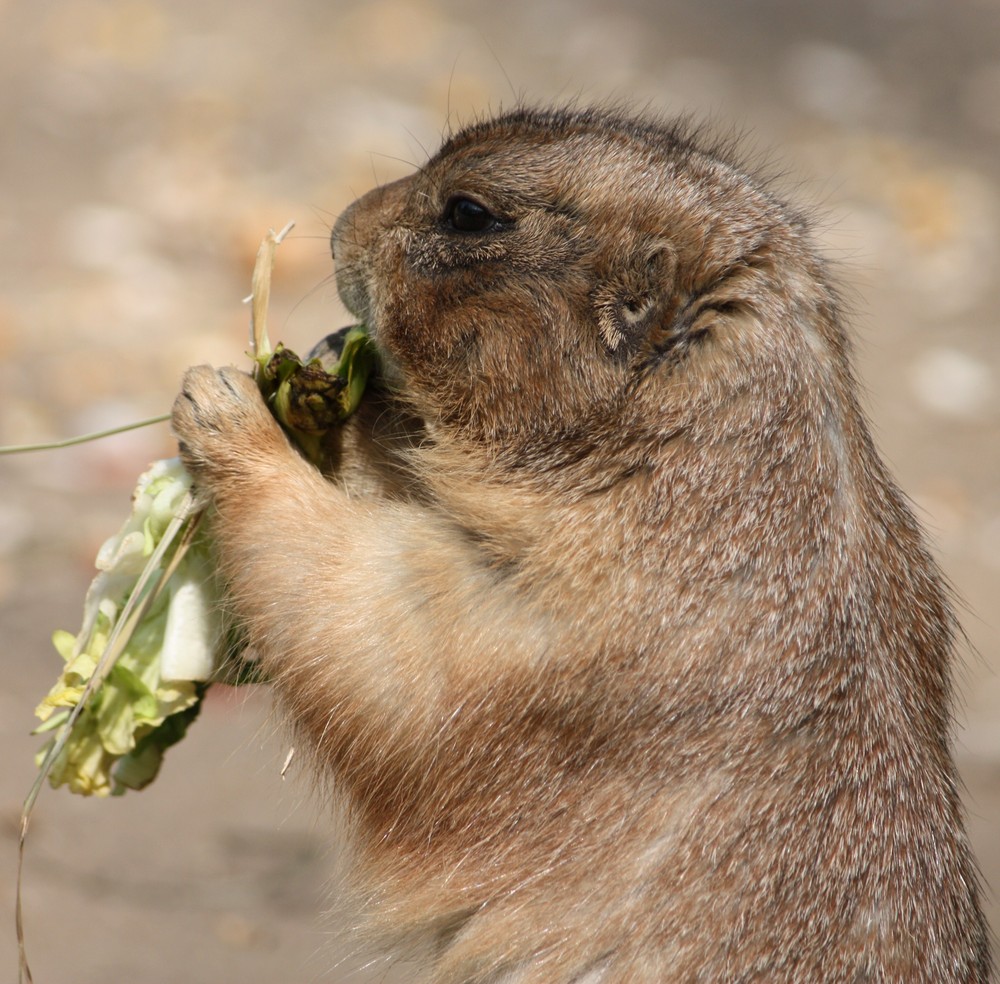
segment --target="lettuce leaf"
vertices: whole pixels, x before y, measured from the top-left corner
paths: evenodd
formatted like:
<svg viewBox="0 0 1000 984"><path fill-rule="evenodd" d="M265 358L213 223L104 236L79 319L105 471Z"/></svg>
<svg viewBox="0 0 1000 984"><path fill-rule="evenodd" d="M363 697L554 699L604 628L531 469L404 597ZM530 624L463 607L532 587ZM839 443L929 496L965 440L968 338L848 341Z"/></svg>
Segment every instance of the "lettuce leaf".
<svg viewBox="0 0 1000 984"><path fill-rule="evenodd" d="M196 538L129 638L120 654L77 717L70 735L49 771L52 786L67 785L72 791L88 795L119 795L127 788L141 788L157 774L165 749L180 738L195 715L221 650L224 637L219 591L208 538ZM118 533L102 544L95 563L99 571L87 592L82 628L76 636L61 630L52 639L64 662L63 672L34 712L44 722L38 730L52 735L35 760L41 765L99 665L112 633L147 564L191 486L191 479L178 459L157 461L139 478L130 515ZM180 618L184 632L171 627ZM174 605L179 596L186 599L181 607ZM160 561L169 561L169 551Z"/></svg>

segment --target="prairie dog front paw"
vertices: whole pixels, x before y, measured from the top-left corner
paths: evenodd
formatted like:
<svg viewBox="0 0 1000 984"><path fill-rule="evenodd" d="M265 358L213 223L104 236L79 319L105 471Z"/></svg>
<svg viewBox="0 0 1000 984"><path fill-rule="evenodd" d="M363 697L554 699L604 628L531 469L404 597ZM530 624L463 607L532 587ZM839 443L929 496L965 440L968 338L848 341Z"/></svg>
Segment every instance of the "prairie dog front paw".
<svg viewBox="0 0 1000 984"><path fill-rule="evenodd" d="M204 365L188 369L172 410L172 428L178 440L180 455L186 467L203 485L219 479L234 477L273 456L283 457L291 454L291 449L281 429L267 409L255 382L249 375L232 367L218 369Z"/></svg>

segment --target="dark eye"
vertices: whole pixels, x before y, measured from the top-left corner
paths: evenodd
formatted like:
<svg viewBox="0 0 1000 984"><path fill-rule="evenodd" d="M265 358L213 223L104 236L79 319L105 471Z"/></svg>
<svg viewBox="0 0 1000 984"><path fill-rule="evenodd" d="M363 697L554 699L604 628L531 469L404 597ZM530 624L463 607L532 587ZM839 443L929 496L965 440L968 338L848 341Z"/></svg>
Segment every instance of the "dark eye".
<svg viewBox="0 0 1000 984"><path fill-rule="evenodd" d="M444 224L449 228L459 232L474 233L490 231L498 227L500 222L488 209L471 199L459 196L451 199L446 206L443 218Z"/></svg>

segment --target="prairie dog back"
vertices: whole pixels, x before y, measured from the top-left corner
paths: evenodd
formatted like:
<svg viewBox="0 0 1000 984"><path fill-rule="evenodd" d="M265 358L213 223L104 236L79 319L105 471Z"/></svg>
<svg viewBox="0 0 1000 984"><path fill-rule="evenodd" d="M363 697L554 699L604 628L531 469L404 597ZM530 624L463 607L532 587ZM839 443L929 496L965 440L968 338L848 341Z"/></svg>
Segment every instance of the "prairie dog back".
<svg viewBox="0 0 1000 984"><path fill-rule="evenodd" d="M299 459L243 374L203 367L189 371L173 417L183 456L214 505L214 527L232 601L318 771L348 806L359 940L374 945L432 942L423 980L438 982L880 981L977 982L991 979L985 926L962 822L948 740L953 613L918 526L873 446L859 402L836 296L804 220L748 175L735 159L680 128L604 111L517 111L458 132L418 174L367 194L342 215L332 236L339 288L346 305L367 324L383 355L382 385L345 435L329 481ZM282 554L274 551L274 515L282 515Z"/></svg>

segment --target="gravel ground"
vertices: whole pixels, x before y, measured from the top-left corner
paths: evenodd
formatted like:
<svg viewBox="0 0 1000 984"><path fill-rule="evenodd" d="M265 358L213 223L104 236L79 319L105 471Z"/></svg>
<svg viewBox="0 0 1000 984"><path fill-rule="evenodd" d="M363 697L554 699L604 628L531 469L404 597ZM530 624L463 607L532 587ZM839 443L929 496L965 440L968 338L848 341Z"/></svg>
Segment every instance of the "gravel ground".
<svg viewBox="0 0 1000 984"><path fill-rule="evenodd" d="M816 204L819 230L854 308L861 370L880 445L922 513L964 609L969 644L960 671L957 749L976 846L987 882L1000 887L1000 336L996 329L1000 235L1000 7L995 0L856 0L815 6L788 0L508 3L408 0L220 3L216 0L0 0L0 392L0 445L40 440L163 413L189 363L240 361L245 345L245 295L255 245L266 228L297 219L297 231L279 253L272 335L299 349L346 320L332 287L326 238L335 214L356 195L417 165L449 126L516 100L621 100L709 118L719 131L744 133L749 152L787 176L778 183L797 201ZM218 692L151 790L107 803L45 792L31 830L24 909L35 978L40 984L336 981L334 928L320 918L337 849L329 827L295 774L278 776L286 748L265 694ZM0 683L0 963L14 977L13 889L17 817L33 774L32 709L59 669L47 637L57 627L76 629L96 547L123 519L134 478L150 459L171 453L169 434L161 426L94 446L0 461L0 610L6 670ZM990 894L991 920L1000 927L1000 910Z"/></svg>

